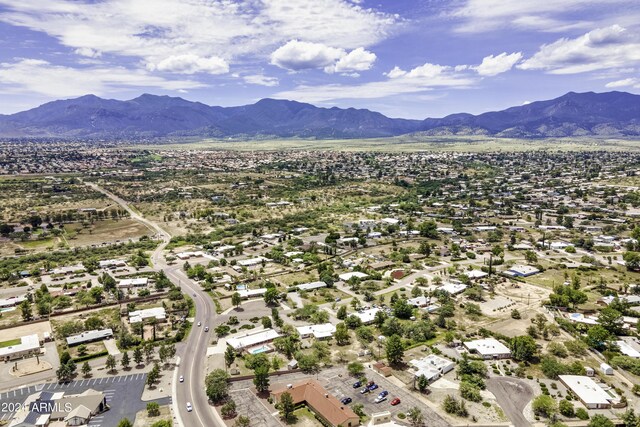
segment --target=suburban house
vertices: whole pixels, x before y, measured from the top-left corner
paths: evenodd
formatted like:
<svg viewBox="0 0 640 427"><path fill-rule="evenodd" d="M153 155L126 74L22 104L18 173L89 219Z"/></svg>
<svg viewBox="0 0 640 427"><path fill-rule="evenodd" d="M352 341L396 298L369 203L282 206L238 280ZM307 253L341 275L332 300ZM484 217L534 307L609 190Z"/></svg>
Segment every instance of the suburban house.
<svg viewBox="0 0 640 427"><path fill-rule="evenodd" d="M361 279L365 279L365 278L369 277L366 273L355 271L353 272L349 272L341 274L338 276L341 281L347 281L354 277Z"/></svg>
<svg viewBox="0 0 640 427"><path fill-rule="evenodd" d="M273 391L271 395L275 402L279 402L281 397L285 393L289 393L293 400L294 405L304 404L320 419L322 424L333 427L351 427L360 425L359 417L353 411L350 407L341 403L337 398L332 395L314 379L309 379L295 384L290 384L283 388Z"/></svg>
<svg viewBox="0 0 640 427"><path fill-rule="evenodd" d="M377 308L372 308L354 313L354 315L361 319L362 324L367 325L372 323L375 319L376 313L381 310L380 309L376 307Z"/></svg>
<svg viewBox="0 0 640 427"><path fill-rule="evenodd" d="M620 406L620 398L612 389L608 388L606 390L597 383L591 378L586 376L568 375L559 375L560 382L573 392L584 405L589 409L607 409Z"/></svg>
<svg viewBox="0 0 640 427"><path fill-rule="evenodd" d="M300 291L307 291L322 288L327 287L327 284L323 281L316 281L314 282L306 283L298 285L297 284L297 289Z"/></svg>
<svg viewBox="0 0 640 427"><path fill-rule="evenodd" d="M266 293L267 289L268 288L260 288L256 289L243 289L237 290L237 292L243 300L244 299L248 299L252 298L261 297Z"/></svg>
<svg viewBox="0 0 640 427"><path fill-rule="evenodd" d="M478 354L484 359L503 359L511 357L511 352L508 347L507 347L495 338L486 338L472 341L464 342L464 347L471 353Z"/></svg>
<svg viewBox="0 0 640 427"><path fill-rule="evenodd" d="M278 332L272 329L265 329L257 332L249 333L244 335L230 338L226 340L227 345L237 351L241 351L246 349L255 350L252 354L269 351L267 344L272 342L272 341L281 336ZM252 347L262 345L260 349L252 349ZM261 349L262 351L257 351Z"/></svg>
<svg viewBox="0 0 640 427"><path fill-rule="evenodd" d="M503 272L503 274L512 277L528 277L539 273L541 271L534 267L526 265L515 265Z"/></svg>
<svg viewBox="0 0 640 427"><path fill-rule="evenodd" d="M101 330L93 330L81 333L81 334L70 336L66 338L67 343L69 346L73 346L102 340L114 337L112 329L108 328Z"/></svg>
<svg viewBox="0 0 640 427"><path fill-rule="evenodd" d="M332 337L336 330L336 326L331 323L327 323L323 324L319 324L311 325L296 327L297 330L301 338L306 338L313 337L317 339L324 339Z"/></svg>
<svg viewBox="0 0 640 427"><path fill-rule="evenodd" d="M166 320L166 313L164 307L155 307L151 308L145 309L129 312L129 322L133 324L143 322L148 319L154 318L158 321L162 321Z"/></svg>

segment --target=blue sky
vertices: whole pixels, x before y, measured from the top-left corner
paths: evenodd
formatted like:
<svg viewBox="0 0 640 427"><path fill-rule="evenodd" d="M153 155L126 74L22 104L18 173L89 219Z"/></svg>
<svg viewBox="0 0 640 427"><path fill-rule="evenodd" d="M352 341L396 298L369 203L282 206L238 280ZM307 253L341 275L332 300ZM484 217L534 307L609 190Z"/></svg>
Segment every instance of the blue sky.
<svg viewBox="0 0 640 427"><path fill-rule="evenodd" d="M622 90L640 94L640 0L451 0L105 0L0 0L0 113L14 113L55 99L70 98L92 93L105 98L130 99L144 93L165 94L213 105L229 106L250 103L266 97L292 99L322 106L368 108L395 117L417 118L438 117L457 112L478 113L560 96L567 92Z"/></svg>

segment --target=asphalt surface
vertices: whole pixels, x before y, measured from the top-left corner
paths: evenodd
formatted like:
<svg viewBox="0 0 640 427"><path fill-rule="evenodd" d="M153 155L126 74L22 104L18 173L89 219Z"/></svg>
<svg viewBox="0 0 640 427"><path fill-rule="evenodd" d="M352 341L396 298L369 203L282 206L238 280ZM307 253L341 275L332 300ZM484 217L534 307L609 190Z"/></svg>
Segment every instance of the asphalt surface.
<svg viewBox="0 0 640 427"><path fill-rule="evenodd" d="M0 421L10 420L15 413L15 409L23 404L29 395L40 391L61 392L68 394L79 394L86 390L91 389L105 393L107 402L110 407L109 410L92 418L89 424L90 427L116 427L122 418L127 418L133 422L137 412L146 409L147 402L140 400L144 389L147 374L141 373L127 375L102 378L88 379L74 381L68 384L52 383L44 383L16 389L0 394ZM170 398L153 400L161 405L170 403Z"/></svg>
<svg viewBox="0 0 640 427"><path fill-rule="evenodd" d="M86 182L88 186L106 195L127 210L133 219L139 221L152 230L162 239L162 243L155 249L151 256L152 264L156 270L163 270L168 278L194 300L196 313L192 329L185 343L178 351L181 361L178 370L178 374L184 376L184 382L177 385L177 390L174 398L179 412L178 417L184 426L191 427L201 426L206 427L218 426L223 427L225 424L206 397L204 383L206 373L206 354L213 328L208 332L204 333L204 327L212 324L217 314L212 300L200 287L189 279L179 266L169 266L166 262L163 252L171 238L170 234L154 222L147 219L132 209L125 200L102 188L96 184ZM193 412L188 412L186 408L187 401L193 405ZM198 322L202 322L202 327L196 327Z"/></svg>
<svg viewBox="0 0 640 427"><path fill-rule="evenodd" d="M515 378L503 377L493 377L486 380L487 390L494 394L500 407L501 407L514 426L523 427L531 426L531 424L524 416L523 411L529 402L533 397L533 390L526 382Z"/></svg>

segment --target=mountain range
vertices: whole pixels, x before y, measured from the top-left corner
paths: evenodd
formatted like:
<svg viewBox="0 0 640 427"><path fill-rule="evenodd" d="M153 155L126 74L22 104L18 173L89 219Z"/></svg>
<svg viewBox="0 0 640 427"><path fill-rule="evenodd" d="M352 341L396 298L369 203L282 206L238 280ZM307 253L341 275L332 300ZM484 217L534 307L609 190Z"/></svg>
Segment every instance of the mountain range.
<svg viewBox="0 0 640 427"><path fill-rule="evenodd" d="M60 138L115 139L194 136L220 138L224 137L251 138L265 137L286 138L291 137L314 138L366 138L394 136L413 133L438 136L453 135L489 135L499 137L534 138L576 136L640 136L640 95L614 91L603 93L568 93L555 99L535 102L498 111L474 115L464 113L422 120L412 120L387 117L379 113L364 109L319 108L310 104L285 100L263 99L253 104L235 107L218 107L174 97L145 94L127 101L104 99L91 94L73 99L53 101L32 109L10 115L0 115L0 138Z"/></svg>

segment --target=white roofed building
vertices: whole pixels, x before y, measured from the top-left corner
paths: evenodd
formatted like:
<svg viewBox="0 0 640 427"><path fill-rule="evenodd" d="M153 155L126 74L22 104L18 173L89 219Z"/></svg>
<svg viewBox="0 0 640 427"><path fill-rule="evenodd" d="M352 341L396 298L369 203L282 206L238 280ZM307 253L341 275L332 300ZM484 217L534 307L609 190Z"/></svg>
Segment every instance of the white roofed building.
<svg viewBox="0 0 640 427"><path fill-rule="evenodd" d="M376 313L381 310L380 309L376 307L377 308L372 308L358 312L357 312L353 314L359 318L360 318L361 322L366 325L374 322Z"/></svg>
<svg viewBox="0 0 640 427"><path fill-rule="evenodd" d="M38 354L41 352L40 341L37 334L20 337L20 342L21 343L5 347L0 347L0 359L6 362L15 359Z"/></svg>
<svg viewBox="0 0 640 427"><path fill-rule="evenodd" d="M430 383L438 379L445 374L453 370L455 366L455 362L436 355L432 354L420 359L414 359L408 362L413 368L413 373L415 377L425 376Z"/></svg>
<svg viewBox="0 0 640 427"><path fill-rule="evenodd" d="M321 324L301 326L296 328L301 338L307 338L312 336L317 339L324 339L332 337L336 330L336 326L330 323L324 323L326 324Z"/></svg>
<svg viewBox="0 0 640 427"><path fill-rule="evenodd" d="M349 272L341 274L338 276L340 280L345 281L345 282L354 277L361 279L363 279L369 277L366 273L361 272L357 271L352 271L354 272Z"/></svg>
<svg viewBox="0 0 640 427"><path fill-rule="evenodd" d="M610 387L606 390L597 383L591 378L586 376L568 375L560 375L559 380L578 397L579 400L589 409L606 409L617 406L620 402L620 398Z"/></svg>
<svg viewBox="0 0 640 427"><path fill-rule="evenodd" d="M266 329L260 331L246 334L242 336L233 337L226 340L227 345L233 348L234 350L239 351L256 345L268 343L281 336L278 332L272 329Z"/></svg>
<svg viewBox="0 0 640 427"><path fill-rule="evenodd" d="M511 350L495 338L486 338L477 340L465 342L464 343L465 348L471 353L478 354L484 359L503 359L511 357Z"/></svg>
<svg viewBox="0 0 640 427"><path fill-rule="evenodd" d="M297 289L300 291L306 291L327 287L327 284L323 281L318 281L314 282L306 283L298 285L297 284Z"/></svg>
<svg viewBox="0 0 640 427"><path fill-rule="evenodd" d="M148 278L144 277L145 278L133 278L120 280L117 284L118 288L123 288L142 287L146 287L148 284Z"/></svg>
<svg viewBox="0 0 640 427"><path fill-rule="evenodd" d="M142 322L148 319L155 318L156 320L163 321L166 319L166 313L164 307L155 307L151 308L129 312L129 323L137 323Z"/></svg>

